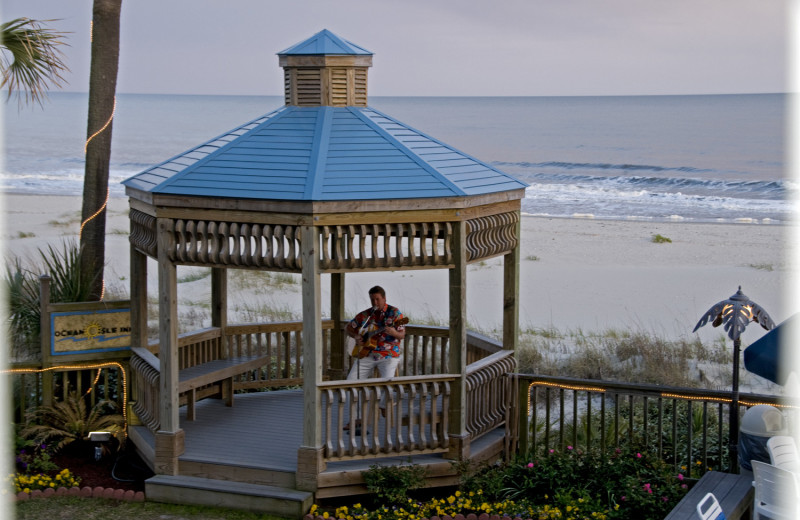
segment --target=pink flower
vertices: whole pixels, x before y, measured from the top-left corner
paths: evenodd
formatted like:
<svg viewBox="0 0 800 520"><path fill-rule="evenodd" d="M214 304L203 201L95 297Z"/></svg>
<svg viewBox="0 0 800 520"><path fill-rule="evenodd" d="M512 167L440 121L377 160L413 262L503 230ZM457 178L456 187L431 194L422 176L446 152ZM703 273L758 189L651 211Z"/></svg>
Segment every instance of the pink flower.
<svg viewBox="0 0 800 520"><path fill-rule="evenodd" d="M662 496L662 500L663 502L667 502L668 500L669 499L665 496Z"/></svg>
<svg viewBox="0 0 800 520"><path fill-rule="evenodd" d="M527 464L528 469L529 468L533 468L534 466L535 465L531 462Z"/></svg>
<svg viewBox="0 0 800 520"><path fill-rule="evenodd" d="M688 488L687 484L683 484L682 483L681 488L686 489Z"/></svg>
<svg viewBox="0 0 800 520"><path fill-rule="evenodd" d="M642 487L650 494L652 494L651 484L647 483Z"/></svg>
<svg viewBox="0 0 800 520"><path fill-rule="evenodd" d="M554 449L550 449L549 452L549 453L553 454L551 453L554 453Z"/></svg>
<svg viewBox="0 0 800 520"><path fill-rule="evenodd" d="M637 453L636 456L638 458L642 458L642 457L641 453Z"/></svg>
<svg viewBox="0 0 800 520"><path fill-rule="evenodd" d="M678 480L682 481L684 480L684 476L683 475L679 473L677 477L678 479Z"/></svg>
<svg viewBox="0 0 800 520"><path fill-rule="evenodd" d="M568 450L573 450L573 446L570 445L568 446L567 447Z"/></svg>
<svg viewBox="0 0 800 520"><path fill-rule="evenodd" d="M627 497L626 496L622 496L621 499L621 501L626 501L627 499Z"/></svg>

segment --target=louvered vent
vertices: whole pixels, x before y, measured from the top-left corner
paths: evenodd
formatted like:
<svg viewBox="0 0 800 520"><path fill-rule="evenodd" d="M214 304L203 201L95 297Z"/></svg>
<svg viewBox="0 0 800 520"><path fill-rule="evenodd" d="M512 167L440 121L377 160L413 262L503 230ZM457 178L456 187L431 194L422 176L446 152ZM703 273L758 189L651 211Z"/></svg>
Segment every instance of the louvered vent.
<svg viewBox="0 0 800 520"><path fill-rule="evenodd" d="M318 106L322 104L321 74L319 69L296 69L295 76L296 84L297 106Z"/></svg>
<svg viewBox="0 0 800 520"><path fill-rule="evenodd" d="M359 106L367 106L367 68L356 68L354 72L354 105Z"/></svg>
<svg viewBox="0 0 800 520"><path fill-rule="evenodd" d="M348 106L348 92L347 69L343 68L330 68L330 84L331 106Z"/></svg>

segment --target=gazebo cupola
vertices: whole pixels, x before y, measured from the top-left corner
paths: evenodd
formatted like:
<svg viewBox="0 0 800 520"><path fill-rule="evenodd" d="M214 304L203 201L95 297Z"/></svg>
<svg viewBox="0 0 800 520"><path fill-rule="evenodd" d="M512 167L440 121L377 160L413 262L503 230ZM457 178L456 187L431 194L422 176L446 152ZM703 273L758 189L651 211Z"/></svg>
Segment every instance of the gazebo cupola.
<svg viewBox="0 0 800 520"><path fill-rule="evenodd" d="M372 66L372 52L345 40L325 29L306 40L278 53L280 66L284 68L285 94L285 104L295 106L334 106L338 107L349 106L367 107L367 82L368 68Z"/></svg>

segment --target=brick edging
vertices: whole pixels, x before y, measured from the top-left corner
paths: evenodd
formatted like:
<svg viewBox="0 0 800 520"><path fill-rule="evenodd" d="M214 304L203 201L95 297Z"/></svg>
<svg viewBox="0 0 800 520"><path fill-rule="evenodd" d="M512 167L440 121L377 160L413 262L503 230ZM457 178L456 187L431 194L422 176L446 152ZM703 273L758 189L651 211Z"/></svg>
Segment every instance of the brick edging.
<svg viewBox="0 0 800 520"><path fill-rule="evenodd" d="M91 487L87 486L82 488L76 487L67 488L63 487L56 488L48 488L44 490L34 490L29 493L22 491L18 492L15 496L17 501L23 501L38 498L44 498L52 496L72 496L90 498L102 498L138 502L145 502L145 492L101 487Z"/></svg>
<svg viewBox="0 0 800 520"><path fill-rule="evenodd" d="M427 520L524 520L519 517L512 517L504 515L499 515L495 514L491 515L483 513L479 516L473 513L467 514L469 515L457 514L454 516L445 515L440 517L438 516L434 516ZM308 514L303 517L303 520L325 520L323 516L319 515L315 516ZM327 520L333 520L332 516Z"/></svg>

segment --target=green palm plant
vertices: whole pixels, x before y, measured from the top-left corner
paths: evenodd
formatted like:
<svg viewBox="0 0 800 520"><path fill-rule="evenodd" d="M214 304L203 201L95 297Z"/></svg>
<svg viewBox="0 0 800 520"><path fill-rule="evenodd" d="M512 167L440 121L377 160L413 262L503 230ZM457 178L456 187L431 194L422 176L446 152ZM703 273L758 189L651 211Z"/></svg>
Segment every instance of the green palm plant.
<svg viewBox="0 0 800 520"><path fill-rule="evenodd" d="M26 268L18 258L7 264L5 282L9 308L9 325L13 340L13 358L18 359L36 357L40 328L40 320L39 273L48 273L51 279L50 302L78 302L90 300L92 275L84 274L81 269L79 248L74 241L65 241L60 250L49 244L46 250L39 249L40 265Z"/></svg>
<svg viewBox="0 0 800 520"><path fill-rule="evenodd" d="M64 38L65 33L49 29L45 24L54 20L37 20L26 18L18 18L0 25L1 45L5 52L0 53L0 67L3 77L0 87L8 87L8 99L16 92L19 104L37 102L41 105L49 86L60 87L67 83L61 74L69 70L63 61L63 54L59 48L60 45L65 45ZM19 93L25 91L24 96Z"/></svg>
<svg viewBox="0 0 800 520"><path fill-rule="evenodd" d="M38 443L45 443L54 447L55 452L74 441L88 440L89 433L93 431L107 431L116 437L124 432L125 421L122 415L116 413L116 404L110 401L99 401L90 410L87 406L85 396L80 396L76 393L71 393L62 401L57 402L50 406L41 406L26 415L26 426L21 430L20 435L33 440Z"/></svg>
<svg viewBox="0 0 800 520"><path fill-rule="evenodd" d="M6 265L6 292L9 304L9 324L12 340L12 358L17 359L28 357L26 351L34 345L38 339L40 328L40 308L38 287L28 271L23 268L18 258Z"/></svg>

